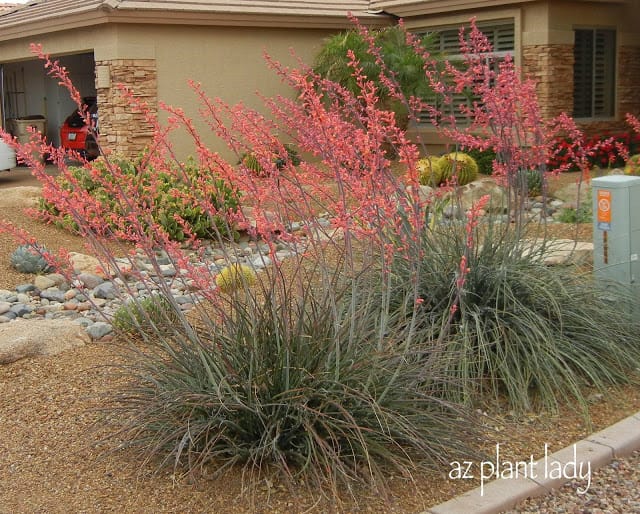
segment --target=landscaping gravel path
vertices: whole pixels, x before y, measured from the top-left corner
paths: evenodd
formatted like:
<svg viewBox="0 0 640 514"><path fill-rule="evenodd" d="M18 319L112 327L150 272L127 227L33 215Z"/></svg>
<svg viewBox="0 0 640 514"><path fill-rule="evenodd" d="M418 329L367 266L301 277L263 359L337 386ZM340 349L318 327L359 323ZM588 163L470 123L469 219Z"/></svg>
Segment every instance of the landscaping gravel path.
<svg viewBox="0 0 640 514"><path fill-rule="evenodd" d="M630 456L624 459L616 459L609 465L599 469L593 473L590 487L585 494L579 495L577 490L585 487L584 481L573 481L545 496L534 498L524 502L516 509L508 512L512 514L529 514L540 513L595 514L640 513L640 451L636 451Z"/></svg>

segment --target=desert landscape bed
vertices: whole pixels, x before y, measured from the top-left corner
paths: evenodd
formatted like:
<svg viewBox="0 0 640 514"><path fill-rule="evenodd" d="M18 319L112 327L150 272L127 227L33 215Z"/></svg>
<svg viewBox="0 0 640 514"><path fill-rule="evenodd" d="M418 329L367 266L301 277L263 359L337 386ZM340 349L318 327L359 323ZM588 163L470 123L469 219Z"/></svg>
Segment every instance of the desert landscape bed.
<svg viewBox="0 0 640 514"><path fill-rule="evenodd" d="M411 33L402 25L369 30L354 20L354 29L327 39L313 66L290 67L267 55L267 66L282 80L286 96L260 96L261 108L210 97L201 82L189 82L200 108L195 120L182 108L148 100L142 91L127 87L101 104L99 125L73 85L69 70L37 44L31 47L52 77L68 90L101 154L93 161L30 130L29 143L1 133L24 167L0 178L0 334L4 334L0 370L0 513L98 512L417 513L486 483L484 464L532 463L630 415L634 428L640 408L640 328L635 290L600 276L600 256L608 261L612 194L590 193L579 176L623 174L609 182L640 183L640 122L631 108L617 119L630 132L592 134L565 113L552 114L538 104L535 82L524 76L509 56L496 55L474 18L458 32L460 54L453 61L430 46L430 37ZM540 512L634 510L635 454L602 472L614 482L575 483L550 498L515 508ZM54 340L80 344L51 356L26 356L20 343L36 324ZM127 140L137 121L122 132L108 123L110 102L126 117L145 119L142 137ZM596 204L605 252L593 252L593 221ZM54 327L71 328L73 336L57 337ZM35 209L48 224L26 215L25 207ZM26 346L38 351L49 344L31 340ZM215 135L224 151L205 146Z"/></svg>
<svg viewBox="0 0 640 514"><path fill-rule="evenodd" d="M104 440L111 429L103 420L109 416L110 393L120 379L109 365L125 362L128 341L120 336L109 342L97 342L51 357L30 358L0 367L0 431L3 435L0 445L0 513L63 512L332 512L418 512L478 485L478 480L450 480L446 468L414 477L414 482L399 476L389 476L390 495L387 499L371 496L364 491L357 501L337 506L332 503L314 500L302 492L295 494L276 479L262 483L252 490L243 488L243 477L239 471L232 470L221 478L211 478L212 468L196 477L182 476L179 469L157 469L154 462L143 463L126 450L117 450L117 439ZM557 416L543 413L516 416L507 409L501 410L493 406L476 414L488 430L488 437L476 444L490 455L498 443L505 459L539 458L548 444L550 451L555 451L584 437L589 432L581 415L567 404ZM38 241L53 250L63 246L70 250L86 252L82 239L51 225L47 225L23 215L24 189L5 188L0 191L0 205L5 218L30 231ZM594 392L589 399L594 432L640 410L640 387L626 386L604 395ZM17 273L9 264L9 257L16 245L11 236L1 235L0 240L0 289L9 289L32 280L34 276ZM591 240L591 225L551 224L548 228L554 236ZM577 178L569 174L552 183L552 189Z"/></svg>

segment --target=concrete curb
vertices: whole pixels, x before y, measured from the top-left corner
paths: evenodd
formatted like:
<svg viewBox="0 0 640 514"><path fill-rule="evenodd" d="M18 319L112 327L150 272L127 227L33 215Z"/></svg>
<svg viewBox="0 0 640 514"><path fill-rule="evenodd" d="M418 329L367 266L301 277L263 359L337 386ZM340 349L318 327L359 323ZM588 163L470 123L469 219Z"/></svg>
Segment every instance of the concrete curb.
<svg viewBox="0 0 640 514"><path fill-rule="evenodd" d="M546 494L552 489L558 488L571 480L569 473L559 472L561 465L563 470L574 468L564 466L574 464L578 471L582 465L591 472L610 463L613 459L627 456L640 448L640 412L631 416L599 432L595 433L576 443L530 464L517 478L501 478L485 484L482 491L480 487L467 492L462 495L428 509L420 514L467 514L471 512L478 514L497 514L514 507L525 499Z"/></svg>

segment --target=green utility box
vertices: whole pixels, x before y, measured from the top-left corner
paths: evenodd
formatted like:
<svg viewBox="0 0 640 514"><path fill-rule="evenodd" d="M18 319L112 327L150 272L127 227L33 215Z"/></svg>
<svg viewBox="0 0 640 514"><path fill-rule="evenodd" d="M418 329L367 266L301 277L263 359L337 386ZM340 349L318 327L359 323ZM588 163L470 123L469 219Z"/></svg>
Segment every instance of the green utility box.
<svg viewBox="0 0 640 514"><path fill-rule="evenodd" d="M640 302L640 177L620 175L613 175L593 179L592 184L593 208L594 274L598 278L633 287Z"/></svg>

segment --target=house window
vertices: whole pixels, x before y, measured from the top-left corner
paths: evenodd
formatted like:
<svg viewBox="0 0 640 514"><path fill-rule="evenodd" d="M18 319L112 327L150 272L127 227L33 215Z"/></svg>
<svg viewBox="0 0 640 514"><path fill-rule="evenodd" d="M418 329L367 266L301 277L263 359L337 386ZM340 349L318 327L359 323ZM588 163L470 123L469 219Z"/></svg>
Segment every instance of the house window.
<svg viewBox="0 0 640 514"><path fill-rule="evenodd" d="M615 116L615 61L616 35L614 30L596 29L577 29L575 33L574 60L574 100L573 117L578 118L590 118L611 117Z"/></svg>
<svg viewBox="0 0 640 514"><path fill-rule="evenodd" d="M487 60L496 71L499 63L508 55L513 55L515 48L515 29L514 22L508 22L485 24L478 23L478 27L487 38L492 48L492 52L486 55ZM426 32L435 38L435 47L452 63L462 63L463 57L461 53L459 37L459 28L448 28ZM463 105L470 106L479 99L468 92L463 92L454 96L450 104L440 105L440 110L445 117L453 115L458 126L468 124L469 120L459 107ZM429 114L425 113L419 117L419 123L426 123L430 122Z"/></svg>
<svg viewBox="0 0 640 514"><path fill-rule="evenodd" d="M504 55L508 53L513 53L515 46L515 37L514 22L488 25L479 23L478 28L487 38L493 50L493 54ZM433 31L438 34L436 41L436 46L445 54L452 57L460 54L459 28L448 29Z"/></svg>

